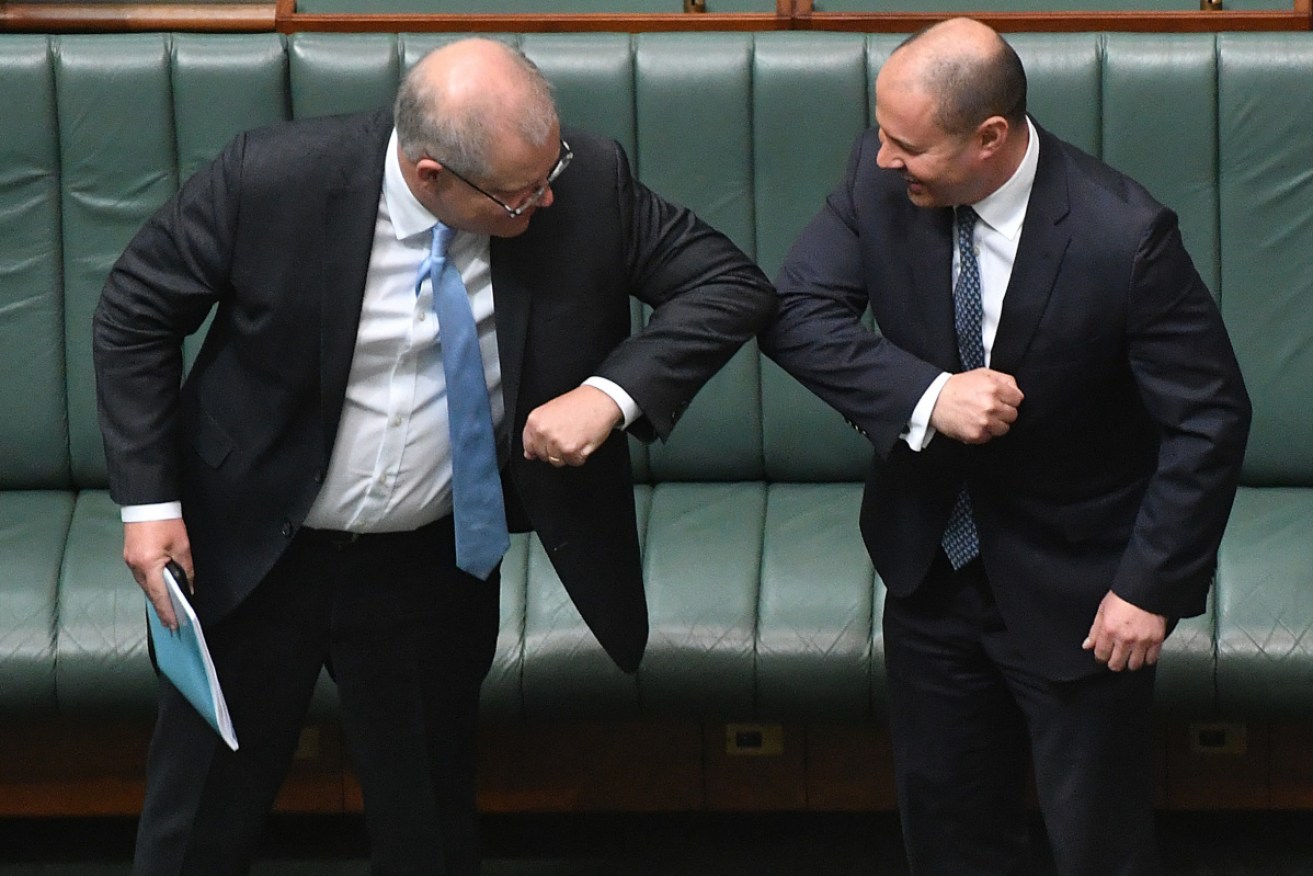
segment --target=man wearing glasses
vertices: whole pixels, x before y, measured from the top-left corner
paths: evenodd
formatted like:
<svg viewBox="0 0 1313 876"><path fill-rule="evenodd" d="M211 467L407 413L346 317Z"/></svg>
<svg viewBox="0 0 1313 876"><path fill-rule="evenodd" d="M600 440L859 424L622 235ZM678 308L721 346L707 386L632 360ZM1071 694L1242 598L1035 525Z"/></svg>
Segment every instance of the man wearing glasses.
<svg viewBox="0 0 1313 876"><path fill-rule="evenodd" d="M480 685L492 662L498 628L499 564L509 530L535 529L585 621L620 668L635 671L646 644L647 628L625 430L645 440L667 436L698 388L774 314L774 294L761 272L723 236L634 181L619 145L578 131L563 138L548 86L525 56L495 41L466 39L429 54L406 75L393 112L305 121L240 135L148 222L113 268L95 317L96 378L113 497L123 508L126 562L166 626L176 621L161 585L166 561L183 566L226 695L240 747L231 752L167 681L163 681L133 873L245 872L292 754L320 667L331 667L352 759L363 789L374 873L474 874L480 867L474 809L475 726ZM214 321L184 382L181 344L214 310ZM647 327L630 337L630 295L654 309Z"/></svg>

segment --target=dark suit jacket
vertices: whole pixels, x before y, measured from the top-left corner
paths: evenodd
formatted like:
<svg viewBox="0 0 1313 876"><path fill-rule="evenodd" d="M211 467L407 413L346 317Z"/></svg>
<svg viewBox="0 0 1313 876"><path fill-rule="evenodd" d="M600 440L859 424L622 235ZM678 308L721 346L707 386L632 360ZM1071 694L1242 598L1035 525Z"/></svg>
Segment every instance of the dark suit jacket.
<svg viewBox="0 0 1313 876"><path fill-rule="evenodd" d="M989 366L1014 376L1025 397L1009 434L973 448L937 435L925 450L914 453L901 438L915 404L938 373L961 371L956 350L951 287L951 209L920 209L909 201L901 175L876 167L877 134L865 132L853 150L845 179L794 245L779 275L780 314L762 339L763 349L870 438L876 451L860 517L866 545L890 594L907 595L920 587L936 551L956 494L965 482L974 503L984 565L1009 631L1025 659L1054 677L1075 677L1097 666L1080 648L1102 596L1110 589L1137 606L1174 618L1203 612L1219 541L1234 497L1250 416L1249 401L1218 309L1183 248L1175 216L1133 181L1041 129L1039 164ZM858 319L869 305L883 336L864 330Z"/></svg>
<svg viewBox="0 0 1313 876"><path fill-rule="evenodd" d="M380 193L391 115L377 113L294 123L240 135L151 219L126 250L108 278L95 318L94 341L100 411L113 498L122 505L181 499L197 569L196 607L203 620L217 619L237 605L261 580L294 536L319 489L334 444L353 352ZM535 215L522 237L491 240L491 262L507 424L506 479L512 524L533 525L585 620L621 668L636 669L646 641L647 627L626 439L615 435L582 468L560 469L523 460L522 429L530 411L596 373L626 388L646 416L633 430L646 439L667 436L698 389L774 311L768 280L727 239L634 181L619 145L578 131L566 131L576 159L554 186L556 203ZM197 329L217 302L216 317L180 392L182 338ZM655 308L647 328L630 339L630 294Z"/></svg>

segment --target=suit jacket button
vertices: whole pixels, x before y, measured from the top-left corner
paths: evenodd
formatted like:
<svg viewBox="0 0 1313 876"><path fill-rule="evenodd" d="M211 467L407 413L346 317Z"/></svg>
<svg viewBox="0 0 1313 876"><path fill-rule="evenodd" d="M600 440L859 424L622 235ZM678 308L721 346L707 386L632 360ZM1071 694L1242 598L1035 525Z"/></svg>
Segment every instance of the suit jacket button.
<svg viewBox="0 0 1313 876"><path fill-rule="evenodd" d="M313 479L314 483L318 484L322 484L324 479L324 474L323 470L316 470L313 475Z"/></svg>
<svg viewBox="0 0 1313 876"><path fill-rule="evenodd" d="M284 520L281 526L281 534L285 537L289 538L293 536L295 528L291 522L287 520Z"/></svg>

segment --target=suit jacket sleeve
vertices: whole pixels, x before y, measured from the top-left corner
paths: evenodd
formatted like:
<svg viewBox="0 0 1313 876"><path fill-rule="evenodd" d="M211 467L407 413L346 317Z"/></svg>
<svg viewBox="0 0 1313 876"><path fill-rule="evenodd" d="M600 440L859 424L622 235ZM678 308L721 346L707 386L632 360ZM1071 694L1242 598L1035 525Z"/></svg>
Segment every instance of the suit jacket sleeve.
<svg viewBox="0 0 1313 876"><path fill-rule="evenodd" d="M666 438L696 393L747 340L751 339L775 313L775 297L767 277L729 239L697 218L692 212L664 200L631 176L623 150L614 146L615 182L619 196L621 221L625 226L626 266L632 294L653 309L646 326L613 349L595 372L625 388L645 415L629 429L640 439Z"/></svg>
<svg viewBox="0 0 1313 876"><path fill-rule="evenodd" d="M873 297L883 292L870 287L863 251L877 251L864 237L868 234L902 236L901 232L874 228L885 207L871 185L875 173L873 135L860 137L850 156L845 180L830 194L824 206L795 241L775 281L780 302L778 317L761 336L762 351L838 412L871 441L880 455L886 458L905 428L920 397L942 370L882 337L861 321ZM864 221L859 209L872 211Z"/></svg>
<svg viewBox="0 0 1313 876"><path fill-rule="evenodd" d="M1171 617L1197 613L1200 594L1207 591L1220 542L1236 492L1251 416L1251 406L1221 315L1185 251L1173 213L1164 208L1145 234L1134 260L1128 312L1127 340L1129 361L1144 406L1161 431L1157 467L1147 486L1131 537L1114 581L1113 592L1139 607Z"/></svg>
<svg viewBox="0 0 1313 876"><path fill-rule="evenodd" d="M111 497L120 504L141 504L179 499L177 460L177 409L183 369L182 339L198 329L225 286L232 245L244 136L232 141L215 161L189 179L177 195L159 209L133 239L109 274L93 318L93 355L96 374L99 416L107 459Z"/></svg>

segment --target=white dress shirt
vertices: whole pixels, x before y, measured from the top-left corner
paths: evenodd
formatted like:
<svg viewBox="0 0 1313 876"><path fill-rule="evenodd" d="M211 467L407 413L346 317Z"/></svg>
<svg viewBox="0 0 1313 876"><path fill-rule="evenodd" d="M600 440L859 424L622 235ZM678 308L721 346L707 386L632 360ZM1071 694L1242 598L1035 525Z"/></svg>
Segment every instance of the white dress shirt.
<svg viewBox="0 0 1313 876"><path fill-rule="evenodd" d="M1005 293L1010 279L1038 163L1039 143L1034 124L1027 118L1029 139L1025 154L1014 174L994 192L972 205L979 218L973 233L973 243L980 270L983 314L982 333L985 363L988 367L1001 315ZM942 390L951 375L943 372L927 389L914 409L903 438L914 451L925 449L936 433L930 422L930 416ZM960 252L955 242L952 259L952 280L955 287L960 271ZM952 240L957 241L956 221Z"/></svg>
<svg viewBox="0 0 1313 876"><path fill-rule="evenodd" d="M434 308L431 278L425 277L416 296L415 285L419 266L430 251L431 231L437 220L412 194L401 173L395 129L389 142L357 337L336 441L320 491L304 522L308 527L367 533L411 530L451 513L451 465L445 378L441 362L440 329ZM488 236L458 231L450 245L447 258L461 272L476 322L495 431L503 437L506 425L496 333ZM121 508L123 523L181 517L180 501ZM641 414L631 397L612 382L594 377L585 382L606 392L621 409L625 427Z"/></svg>

